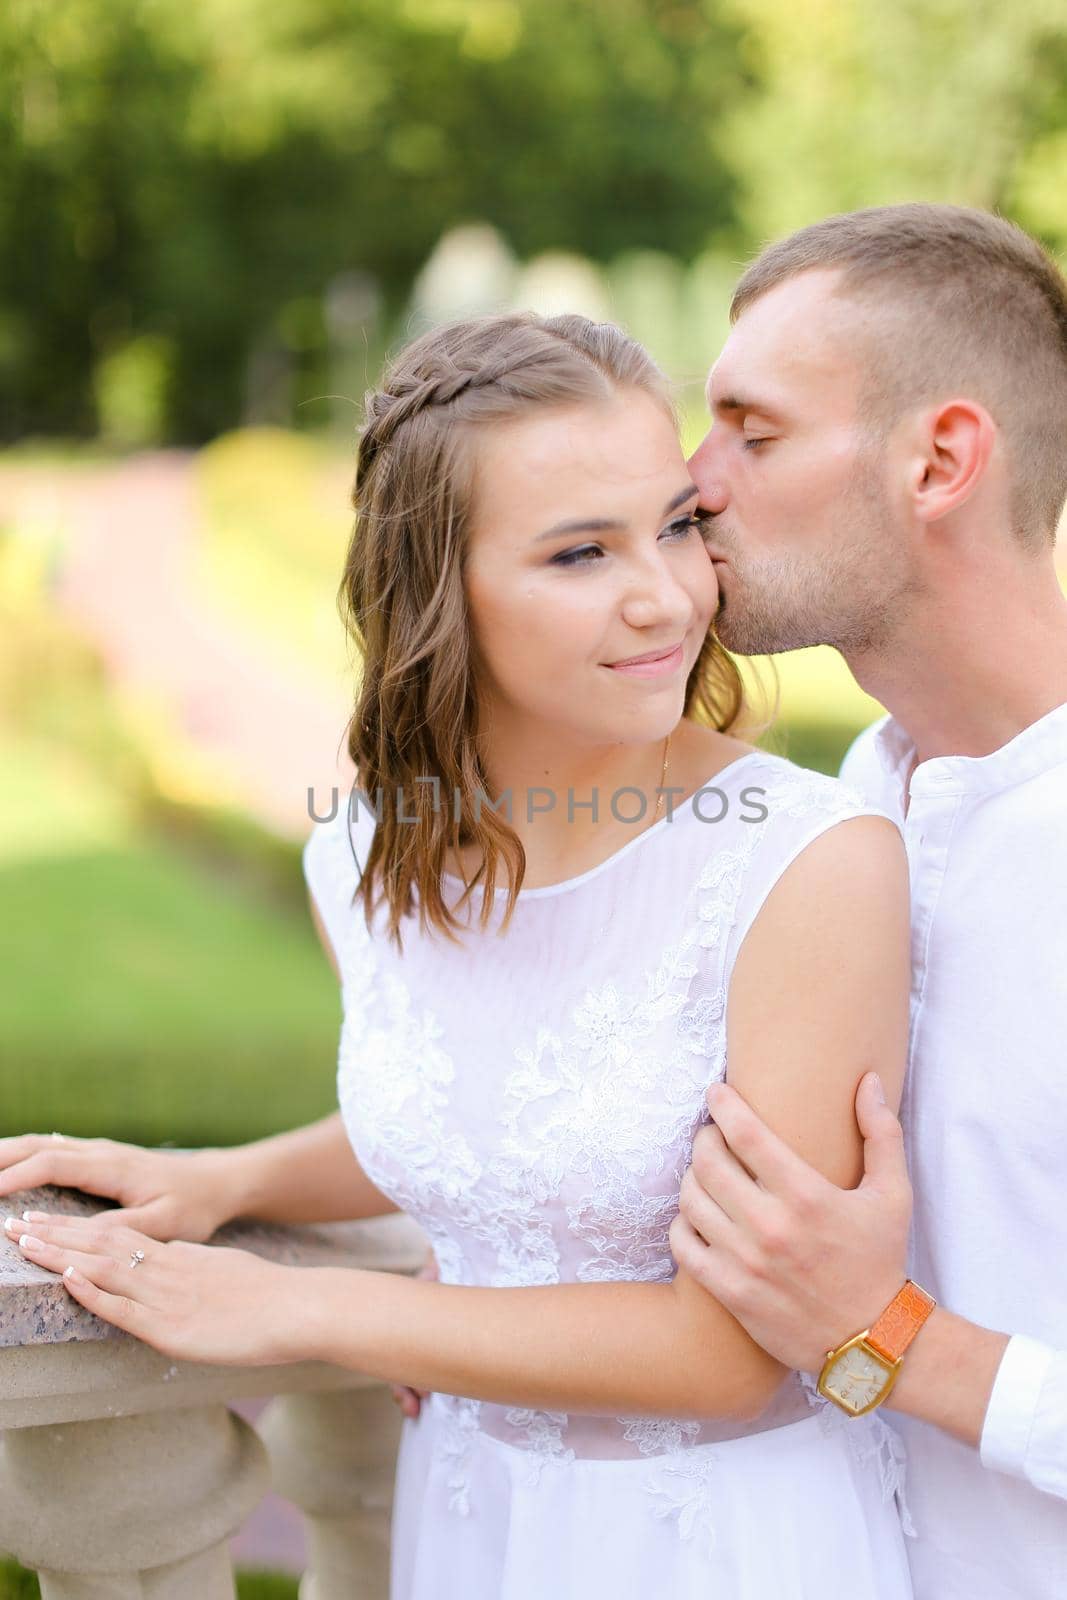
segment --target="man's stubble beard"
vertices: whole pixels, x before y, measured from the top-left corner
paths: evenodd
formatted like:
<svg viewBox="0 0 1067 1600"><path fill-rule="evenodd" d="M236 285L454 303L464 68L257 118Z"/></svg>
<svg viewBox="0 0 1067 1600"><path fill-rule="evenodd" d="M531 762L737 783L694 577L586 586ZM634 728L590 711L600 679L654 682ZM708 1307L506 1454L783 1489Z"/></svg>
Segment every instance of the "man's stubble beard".
<svg viewBox="0 0 1067 1600"><path fill-rule="evenodd" d="M812 553L789 553L748 564L726 524L715 517L710 538L727 558L729 571L722 589L722 602L714 624L717 637L728 650L739 655L775 654L816 645L830 645L847 655L865 653L882 647L899 620L909 581L903 561L893 557L899 546L883 494L870 482L868 473L857 473L857 482L838 512L836 536L825 549Z"/></svg>

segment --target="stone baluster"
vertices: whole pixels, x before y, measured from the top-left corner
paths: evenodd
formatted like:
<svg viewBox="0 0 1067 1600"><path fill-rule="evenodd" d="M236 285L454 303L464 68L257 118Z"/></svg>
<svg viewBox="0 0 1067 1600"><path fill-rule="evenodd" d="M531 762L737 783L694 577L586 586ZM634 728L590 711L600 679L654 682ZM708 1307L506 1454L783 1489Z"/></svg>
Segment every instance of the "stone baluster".
<svg viewBox="0 0 1067 1600"><path fill-rule="evenodd" d="M221 1404L181 1410L15 1429L4 1432L0 1454L0 1545L38 1573L43 1600L232 1600L235 1592L227 1542L269 1487L267 1455L254 1429Z"/></svg>
<svg viewBox="0 0 1067 1600"><path fill-rule="evenodd" d="M235 1593L227 1542L269 1486L271 1461L257 1431L228 1409L226 1401L256 1395L286 1396L267 1412L264 1428L279 1488L308 1513L312 1561L303 1600L366 1600L387 1594L390 1502L400 1419L384 1385L349 1370L314 1361L250 1369L173 1361L90 1315L68 1294L60 1279L25 1260L12 1242L0 1235L0 1548L40 1574L42 1600L232 1600ZM358 1223L286 1228L236 1224L220 1231L213 1242L247 1249L287 1265L345 1267L415 1273L426 1258L426 1239L410 1220L398 1214ZM100 1205L70 1192L41 1189L7 1197L5 1208L88 1214Z"/></svg>
<svg viewBox="0 0 1067 1600"><path fill-rule="evenodd" d="M259 1420L259 1432L270 1453L275 1489L301 1509L307 1521L309 1568L300 1591L300 1600L387 1600L389 1585L390 1527L394 1470L402 1417L387 1391L379 1383L334 1394L285 1395L274 1400Z"/></svg>

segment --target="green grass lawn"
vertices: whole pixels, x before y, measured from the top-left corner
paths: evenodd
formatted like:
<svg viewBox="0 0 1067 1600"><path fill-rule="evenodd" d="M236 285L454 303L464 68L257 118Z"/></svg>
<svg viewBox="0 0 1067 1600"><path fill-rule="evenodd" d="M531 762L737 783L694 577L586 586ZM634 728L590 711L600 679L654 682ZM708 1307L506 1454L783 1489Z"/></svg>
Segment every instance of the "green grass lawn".
<svg viewBox="0 0 1067 1600"><path fill-rule="evenodd" d="M6 978L0 994L0 1036L5 1064L0 1095L0 1131L50 1129L143 1142L232 1143L312 1120L332 1109L339 1012L338 989L305 912L278 906L158 843L134 842L51 857L22 857L0 862L0 958Z"/></svg>
<svg viewBox="0 0 1067 1600"><path fill-rule="evenodd" d="M297 1600L298 1581L288 1576L254 1572L238 1572L237 1577L237 1600ZM0 1561L0 1600L39 1600L40 1591L36 1576L15 1564Z"/></svg>

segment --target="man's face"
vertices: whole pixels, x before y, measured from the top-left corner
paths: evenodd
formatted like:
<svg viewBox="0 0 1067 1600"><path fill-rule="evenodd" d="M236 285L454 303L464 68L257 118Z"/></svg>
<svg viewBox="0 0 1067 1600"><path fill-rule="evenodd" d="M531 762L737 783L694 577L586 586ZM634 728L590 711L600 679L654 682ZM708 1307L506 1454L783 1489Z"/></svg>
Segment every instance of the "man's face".
<svg viewBox="0 0 1067 1600"><path fill-rule="evenodd" d="M741 654L772 653L826 642L848 652L870 649L887 635L912 579L900 508L893 505L884 448L859 414L863 352L878 346L864 337L863 309L835 294L836 272L809 271L767 292L740 315L710 376L706 393L714 424L688 464L710 519L706 542L715 565L722 600L715 628L725 646Z"/></svg>

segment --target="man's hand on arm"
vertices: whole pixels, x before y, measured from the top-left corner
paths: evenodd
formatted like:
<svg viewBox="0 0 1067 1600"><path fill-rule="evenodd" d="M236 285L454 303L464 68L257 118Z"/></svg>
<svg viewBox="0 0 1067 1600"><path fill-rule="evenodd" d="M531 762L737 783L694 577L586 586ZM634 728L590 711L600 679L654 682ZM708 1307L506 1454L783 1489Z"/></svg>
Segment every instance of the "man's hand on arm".
<svg viewBox="0 0 1067 1600"><path fill-rule="evenodd" d="M676 1259L742 1324L757 1343L791 1368L818 1374L828 1351L861 1330L870 1327L903 1285L912 1199L899 1121L885 1101L875 1075L867 1074L855 1097L857 1121L864 1140L864 1174L856 1189L841 1189L800 1158L764 1124L743 1098L728 1085L712 1085L706 1097L715 1122L698 1132L691 1166L682 1184L680 1213L670 1237ZM998 1367L1008 1341L1006 1335L976 1326L938 1306L913 1341L886 1406L926 1420L977 1448Z"/></svg>

